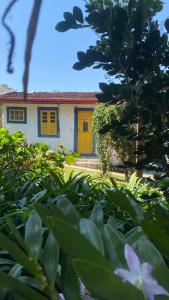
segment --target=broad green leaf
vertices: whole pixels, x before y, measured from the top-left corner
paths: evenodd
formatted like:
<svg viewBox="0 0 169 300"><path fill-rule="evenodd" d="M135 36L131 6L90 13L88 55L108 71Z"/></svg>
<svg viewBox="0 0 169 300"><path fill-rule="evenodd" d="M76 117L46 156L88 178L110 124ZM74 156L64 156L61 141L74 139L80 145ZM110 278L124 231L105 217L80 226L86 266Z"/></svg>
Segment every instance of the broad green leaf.
<svg viewBox="0 0 169 300"><path fill-rule="evenodd" d="M67 22L71 23L75 23L76 22L75 17L71 14L73 13L68 12L64 12L64 17Z"/></svg>
<svg viewBox="0 0 169 300"><path fill-rule="evenodd" d="M29 276L20 276L19 280L23 283L31 287L41 291L42 289L43 291L43 288L39 281L35 278L33 278Z"/></svg>
<svg viewBox="0 0 169 300"><path fill-rule="evenodd" d="M121 238L117 231L114 230L111 226L107 225L104 226L103 234L102 232L104 244L106 257L111 261L114 267L123 267L126 265L124 259L124 242Z"/></svg>
<svg viewBox="0 0 169 300"><path fill-rule="evenodd" d="M138 239L144 236L145 236L145 235L141 227L142 226L139 226L135 227L128 231L125 236L126 242L126 243L130 244L134 244L132 243L137 242Z"/></svg>
<svg viewBox="0 0 169 300"><path fill-rule="evenodd" d="M137 222L142 221L144 217L142 212L138 205L137 204L134 200L128 197L123 193L119 191L112 191L110 192L109 193L109 197L111 202L112 202L123 211L126 211L131 217L132 218Z"/></svg>
<svg viewBox="0 0 169 300"><path fill-rule="evenodd" d="M62 221L67 223L68 221L66 217L62 211L55 205L53 205L55 204L51 205L52 212L52 216L57 218L61 220L62 220Z"/></svg>
<svg viewBox="0 0 169 300"><path fill-rule="evenodd" d="M142 226L144 231L148 236L150 239L156 246L165 257L169 260L169 236L161 227L156 224L154 224L146 220L142 222Z"/></svg>
<svg viewBox="0 0 169 300"><path fill-rule="evenodd" d="M169 292L169 270L165 263L163 258L160 253L157 249L148 239L143 236L143 237L140 238L133 243L133 246L138 254L141 261L143 262L147 262L151 264L153 268L153 274L154 276L162 286L164 286Z"/></svg>
<svg viewBox="0 0 169 300"><path fill-rule="evenodd" d="M25 240L30 250L31 254L34 258L36 260L38 259L40 254L42 243L42 224L41 219L38 214L34 211L33 211L29 217L26 224L25 229Z"/></svg>
<svg viewBox="0 0 169 300"><path fill-rule="evenodd" d="M42 295L41 295L36 291L24 284L20 281L2 272L0 272L0 287L3 288L10 290L13 292L17 293L18 295L22 297L26 300L47 300L47 298Z"/></svg>
<svg viewBox="0 0 169 300"><path fill-rule="evenodd" d="M78 22L83 23L84 22L82 10L78 7L76 6L74 6L73 9L73 15Z"/></svg>
<svg viewBox="0 0 169 300"><path fill-rule="evenodd" d="M13 236L14 236L17 241L22 249L27 253L30 251L28 251L28 247L25 242L25 241L22 237L22 236L16 227L11 218L7 217L6 220L7 224L9 227Z"/></svg>
<svg viewBox="0 0 169 300"><path fill-rule="evenodd" d="M21 296L17 294L17 296L15 293L14 298L13 300L23 300L25 299Z"/></svg>
<svg viewBox="0 0 169 300"><path fill-rule="evenodd" d="M81 300L80 291L79 280L72 264L72 262L70 258L63 254L62 257L61 263L62 267L61 278L61 285L64 296L66 300Z"/></svg>
<svg viewBox="0 0 169 300"><path fill-rule="evenodd" d="M56 276L58 270L59 254L59 246L52 232L49 232L48 236L46 240L44 249L43 258L43 264L48 281L52 287L53 288L55 284Z"/></svg>
<svg viewBox="0 0 169 300"><path fill-rule="evenodd" d="M22 266L21 265L17 263L17 264L14 265L11 269L9 273L9 275L16 278L20 276L22 271Z"/></svg>
<svg viewBox="0 0 169 300"><path fill-rule="evenodd" d="M157 220L158 225L163 228L164 228L166 232L169 232L169 210L165 207L161 206L163 205L157 204L153 206L153 208L155 212L155 217Z"/></svg>
<svg viewBox="0 0 169 300"><path fill-rule="evenodd" d="M94 206L92 212L90 219L100 228L102 227L104 219L102 218L104 218L103 213L103 209L100 203L97 201Z"/></svg>
<svg viewBox="0 0 169 300"><path fill-rule="evenodd" d="M16 263L12 260L6 259L4 258L0 258L0 265L13 265Z"/></svg>
<svg viewBox="0 0 169 300"><path fill-rule="evenodd" d="M80 224L80 230L81 234L83 234L93 245L94 246L104 255L104 247L101 234L99 230L97 228L95 224L90 220L82 218L80 221L79 226Z"/></svg>
<svg viewBox="0 0 169 300"><path fill-rule="evenodd" d="M72 227L68 224L56 218L50 217L47 218L48 222L48 226L52 231L54 234L57 240L64 251L70 258L80 258L88 260L100 265L111 270L112 270L112 266L110 262L105 259L102 255L84 236L77 230Z"/></svg>
<svg viewBox="0 0 169 300"><path fill-rule="evenodd" d="M67 222L67 220L65 216L61 210L59 209L58 208L55 204L51 203L50 205L51 211L46 208L45 206L40 204L36 205L35 204L35 208L42 220L43 220L44 224L46 224L47 217L52 216L62 220L62 221Z"/></svg>
<svg viewBox="0 0 169 300"><path fill-rule="evenodd" d="M12 241L4 235L1 232L0 234L0 248L6 250L11 256L14 259L28 271L36 276L38 273L37 265L36 265L34 261L29 259L21 249Z"/></svg>
<svg viewBox="0 0 169 300"><path fill-rule="evenodd" d="M112 216L110 216L107 221L107 225L111 226L111 227L116 229L117 227L117 220Z"/></svg>
<svg viewBox="0 0 169 300"><path fill-rule="evenodd" d="M57 31L62 32L68 31L70 28L71 30L71 28L70 24L66 21L62 21L58 23L57 24L55 28Z"/></svg>
<svg viewBox="0 0 169 300"><path fill-rule="evenodd" d="M27 190L26 189L25 194L24 192L22 196L25 197L29 196L32 192L33 194L34 189L35 191L36 186L36 182L33 178L29 183Z"/></svg>
<svg viewBox="0 0 169 300"><path fill-rule="evenodd" d="M36 194L31 198L30 202L37 203L41 202L45 199L47 194L47 190L43 190L41 191Z"/></svg>
<svg viewBox="0 0 169 300"><path fill-rule="evenodd" d="M78 212L74 206L73 205L71 201L64 195L63 196L59 196L56 198L57 204L57 206L59 209L65 216L68 222L74 226L77 226L79 222L80 218L80 216Z"/></svg>
<svg viewBox="0 0 169 300"><path fill-rule="evenodd" d="M46 217L50 216L51 214L49 210L48 210L46 206L40 204L36 204L35 207L36 210L39 215L45 224L45 221Z"/></svg>
<svg viewBox="0 0 169 300"><path fill-rule="evenodd" d="M127 300L125 299L134 300L143 300L144 298L140 291L131 285L127 283L123 283L122 279L115 275L110 270L102 268L100 265L97 265L88 261L79 259L75 259L74 258L73 263L81 279L89 291L96 297L103 300Z"/></svg>

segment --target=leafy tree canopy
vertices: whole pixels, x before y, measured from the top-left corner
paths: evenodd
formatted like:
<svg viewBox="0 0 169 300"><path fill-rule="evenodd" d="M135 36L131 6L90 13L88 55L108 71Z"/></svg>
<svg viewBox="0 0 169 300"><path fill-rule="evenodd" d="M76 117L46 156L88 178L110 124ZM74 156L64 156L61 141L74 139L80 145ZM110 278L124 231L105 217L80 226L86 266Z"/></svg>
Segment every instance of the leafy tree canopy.
<svg viewBox="0 0 169 300"><path fill-rule="evenodd" d="M81 70L87 67L100 68L105 70L110 79L109 83L100 83L101 92L97 96L99 102L110 104L117 104L126 103L126 109L123 120L120 120L118 124L111 121L110 126L102 127L102 134L114 128L119 129L119 134L125 135L125 132L132 123L135 127L135 134L129 135L129 140L134 139L137 144L137 159L135 165L137 169L141 168L151 163L162 163L167 169L167 157L169 153L169 131L168 127L169 99L169 46L168 42L169 24L169 19L166 20L162 29L158 21L154 18L158 12L162 10L163 4L161 0L133 0L123 1L117 0L113 1L109 0L88 0L85 5L86 13L85 18L80 8L73 7L73 13L64 13L64 21L58 23L56 27L57 31L65 31L71 29L90 27L98 36L96 44L89 47L86 52L80 51L77 54L78 60L73 67L77 70Z"/></svg>

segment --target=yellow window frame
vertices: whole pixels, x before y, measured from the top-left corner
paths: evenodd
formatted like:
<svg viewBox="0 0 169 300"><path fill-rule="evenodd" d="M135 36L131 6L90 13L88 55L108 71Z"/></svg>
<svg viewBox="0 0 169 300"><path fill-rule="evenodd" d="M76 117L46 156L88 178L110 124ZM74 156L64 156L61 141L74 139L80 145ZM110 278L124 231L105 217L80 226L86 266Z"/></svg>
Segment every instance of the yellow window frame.
<svg viewBox="0 0 169 300"><path fill-rule="evenodd" d="M58 108L54 107L39 107L38 110L38 136L41 137L59 137L59 123L58 112Z"/></svg>

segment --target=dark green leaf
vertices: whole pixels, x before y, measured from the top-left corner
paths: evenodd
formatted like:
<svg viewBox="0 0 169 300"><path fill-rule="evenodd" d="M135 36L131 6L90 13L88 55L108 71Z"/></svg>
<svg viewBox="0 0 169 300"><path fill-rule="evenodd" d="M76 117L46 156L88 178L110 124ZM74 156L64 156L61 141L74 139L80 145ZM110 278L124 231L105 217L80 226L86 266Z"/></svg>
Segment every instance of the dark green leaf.
<svg viewBox="0 0 169 300"><path fill-rule="evenodd" d="M10 290L16 293L22 297L26 300L47 300L47 298L42 295L41 295L36 291L24 284L20 281L2 272L0 272L0 287L3 288Z"/></svg>
<svg viewBox="0 0 169 300"><path fill-rule="evenodd" d="M12 220L12 218L11 220L8 216L6 219L6 221L13 235L18 242L21 248L27 253L28 253L28 248L23 238L22 237L22 236L18 230L17 229L15 225Z"/></svg>
<svg viewBox="0 0 169 300"><path fill-rule="evenodd" d="M48 210L46 206L39 204L34 206L36 207L35 208L37 212L45 224L45 221L46 217L50 216L51 214L49 210Z"/></svg>
<svg viewBox="0 0 169 300"><path fill-rule="evenodd" d="M72 13L68 12L64 12L64 17L67 22L72 23L76 23L76 20Z"/></svg>
<svg viewBox="0 0 169 300"><path fill-rule="evenodd" d="M84 20L82 11L79 7L75 6L73 8L73 15L78 22L83 23L84 21Z"/></svg>
<svg viewBox="0 0 169 300"><path fill-rule="evenodd" d="M30 273L35 275L35 277L38 273L38 270L36 264L26 256L24 252L13 242L4 235L1 232L0 235L0 248L6 250L16 261L17 262L25 268L25 270L29 271Z"/></svg>
<svg viewBox="0 0 169 300"><path fill-rule="evenodd" d="M66 256L63 253L61 262L62 266L61 279L61 284L64 296L66 300L81 300L80 293L79 280L75 271L73 267L71 259Z"/></svg>
<svg viewBox="0 0 169 300"><path fill-rule="evenodd" d="M103 237L105 250L106 256L112 263L115 268L118 267L125 267L124 254L124 242L121 238L117 231L116 231L110 226L105 224L103 232Z"/></svg>
<svg viewBox="0 0 169 300"><path fill-rule="evenodd" d="M140 259L142 263L147 262L151 264L153 268L153 275L157 280L160 284L160 285L164 287L169 291L169 279L168 281L169 275L169 270L167 266L164 261L163 257L162 256L155 246L146 238L143 236L142 236L134 242L132 246L133 246L138 254ZM163 299L162 295L159 299Z"/></svg>
<svg viewBox="0 0 169 300"><path fill-rule="evenodd" d="M90 220L82 218L80 221L80 231L93 245L94 246L104 255L104 248L101 234L100 233L95 224Z"/></svg>
<svg viewBox="0 0 169 300"><path fill-rule="evenodd" d="M56 276L58 270L59 254L59 246L52 232L49 232L48 237L47 237L44 249L43 258L43 263L46 275L48 280L52 287L54 287Z"/></svg>
<svg viewBox="0 0 169 300"><path fill-rule="evenodd" d="M144 298L140 291L131 285L127 283L123 283L123 282L120 278L113 274L110 270L102 268L100 265L96 265L90 262L84 260L78 259L74 259L73 262L78 273L83 282L87 288L94 296L100 298L98 299L111 300L118 300L116 299L123 300L129 299L132 300L143 300Z"/></svg>
<svg viewBox="0 0 169 300"><path fill-rule="evenodd" d="M104 219L103 221L103 209L101 205L97 200L95 204L96 205L94 205L90 219L100 228L102 227L103 223Z"/></svg>
<svg viewBox="0 0 169 300"><path fill-rule="evenodd" d="M63 249L66 254L71 258L80 258L85 259L101 265L99 266L101 266L105 267L112 271L112 266L101 254L84 236L80 234L80 232L64 222L56 218L50 217L48 219L48 225L54 234L60 245Z"/></svg>
<svg viewBox="0 0 169 300"><path fill-rule="evenodd" d="M47 194L47 190L43 190L33 196L31 200L29 201L35 203L41 202L45 199Z"/></svg>
<svg viewBox="0 0 169 300"><path fill-rule="evenodd" d="M69 31L67 30L71 29L71 27L69 23L65 21L62 21L58 23L55 28L57 31L62 32Z"/></svg>
<svg viewBox="0 0 169 300"><path fill-rule="evenodd" d="M85 67L83 63L79 62L78 62L73 65L73 69L78 70L79 71L84 69Z"/></svg>
<svg viewBox="0 0 169 300"><path fill-rule="evenodd" d="M75 207L74 207L72 203L67 197L63 195L64 196L59 196L56 198L57 204L57 206L59 209L65 216L68 222L74 226L77 226L79 222L80 218L80 216L78 212Z"/></svg>
<svg viewBox="0 0 169 300"><path fill-rule="evenodd" d="M40 254L42 242L42 223L40 218L38 214L34 211L33 211L29 217L26 224L25 229L25 240L31 252L31 254L34 258L36 260L38 259Z"/></svg>
<svg viewBox="0 0 169 300"><path fill-rule="evenodd" d="M123 193L119 191L112 191L109 193L110 201L112 202L123 211L126 211L131 217L132 218L137 222L141 221L144 217L143 218L143 214L141 210L137 204L134 200L128 197Z"/></svg>
<svg viewBox="0 0 169 300"><path fill-rule="evenodd" d="M144 231L148 236L150 239L156 246L164 256L168 259L169 259L169 235L160 227L156 224L154 224L149 221L145 220L146 221L142 221L142 226Z"/></svg>

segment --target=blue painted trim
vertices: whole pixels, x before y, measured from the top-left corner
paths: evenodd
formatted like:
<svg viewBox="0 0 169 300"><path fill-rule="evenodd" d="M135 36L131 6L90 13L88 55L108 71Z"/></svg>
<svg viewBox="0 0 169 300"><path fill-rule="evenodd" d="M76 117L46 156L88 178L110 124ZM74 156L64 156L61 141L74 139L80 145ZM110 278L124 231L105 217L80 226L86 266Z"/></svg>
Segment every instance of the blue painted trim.
<svg viewBox="0 0 169 300"><path fill-rule="evenodd" d="M25 107L18 107L11 106L7 107L7 123L22 124L27 124L27 108ZM16 120L18 121L11 121L9 118L10 110L14 110L15 109L23 110L24 112L24 121Z"/></svg>
<svg viewBox="0 0 169 300"><path fill-rule="evenodd" d="M94 108L80 108L76 107L74 110L74 151L77 152L78 138L78 112L85 111L94 111ZM95 150L95 146L94 137L93 138L93 152L90 154L80 153L80 155L84 156L88 156L88 157L92 156L96 156Z"/></svg>
<svg viewBox="0 0 169 300"><path fill-rule="evenodd" d="M38 113L37 111L38 117L38 137L43 137L41 138L45 137L44 138L46 137L53 138L58 138L60 137L60 133L59 120L58 107L38 107L37 110L38 108ZM57 134L55 135L42 135L41 133L40 118L40 112L44 110L51 110L56 111L57 121Z"/></svg>

